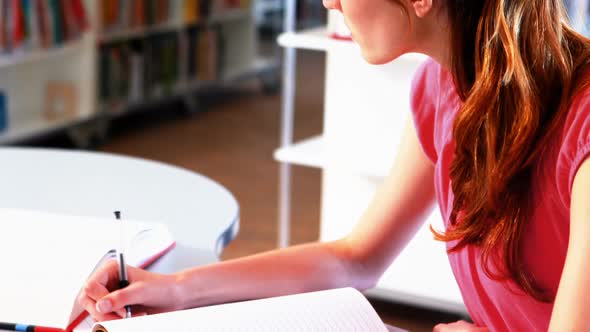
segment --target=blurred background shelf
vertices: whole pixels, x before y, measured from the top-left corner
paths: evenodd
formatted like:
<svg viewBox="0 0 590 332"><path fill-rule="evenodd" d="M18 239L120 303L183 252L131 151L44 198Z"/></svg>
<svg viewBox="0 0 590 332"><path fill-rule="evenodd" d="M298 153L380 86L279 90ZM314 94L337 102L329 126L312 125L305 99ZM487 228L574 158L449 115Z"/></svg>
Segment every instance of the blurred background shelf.
<svg viewBox="0 0 590 332"><path fill-rule="evenodd" d="M364 149L358 149L351 147L351 151L358 152L354 154L342 154L335 156L330 156L331 151L326 148L327 144L323 136L319 135L302 140L289 146L276 149L274 153L274 158L278 161L284 163L315 168L335 170L345 172L379 180L385 178L389 172L389 167L393 161L392 155L382 153L378 150Z"/></svg>
<svg viewBox="0 0 590 332"><path fill-rule="evenodd" d="M49 6L47 2L39 3L22 12L22 20L1 20L2 29L7 29L7 23L12 22L11 33L4 36L0 44L0 93L1 97L0 110L1 125L0 136L0 144L15 144L62 130L70 130L95 118L97 114L95 107L95 53L96 37L89 23L86 9L92 0L72 0L57 4L69 8ZM12 2L12 7L6 7L4 13L6 19L18 14L19 8L13 6L19 3L22 7L25 2ZM44 15L55 18L51 20L40 19ZM56 15L56 10L63 10L61 15Z"/></svg>
<svg viewBox="0 0 590 332"><path fill-rule="evenodd" d="M3 131L0 135L0 144L12 144L35 137L40 137L52 134L58 131L74 127L74 126L83 125L95 119L95 115L88 115L84 116L80 116L70 119L61 119L53 121L40 121L22 124L17 127L13 127Z"/></svg>
<svg viewBox="0 0 590 332"><path fill-rule="evenodd" d="M66 57L71 53L80 51L80 49L84 47L84 43L79 40L75 40L63 45L54 47L46 50L24 51L19 51L14 54L0 55L0 70L6 68L17 66L26 65L32 63L54 58L61 58Z"/></svg>
<svg viewBox="0 0 590 332"><path fill-rule="evenodd" d="M112 0L107 1L71 0L57 6L73 6L78 2L82 4L86 32L78 37L69 37L71 18L66 16L59 26L41 29L37 24L37 7L32 8L20 27L24 34L6 42L11 48L8 53L0 39L0 112L0 140L0 144L14 144L60 130L67 130L81 148L91 146L87 142L99 136L104 138L111 119L126 112L127 107L137 112L145 107L180 97L192 114L201 108L198 94L213 88L219 88L248 79L259 79L262 93L277 93L280 87L279 62L273 56L261 57L258 47L258 32L254 17L252 2L203 2L191 0L142 0L134 1ZM38 43L44 31L51 31L56 42L50 47L29 47L29 43ZM48 115L48 104L55 108L52 114ZM78 128L81 122L85 125L83 132ZM47 6L46 10L58 10Z"/></svg>
<svg viewBox="0 0 590 332"><path fill-rule="evenodd" d="M356 45L349 41L333 39L329 37L327 27L324 26L295 32L289 32L281 34L278 39L278 43L283 47L290 47L299 49L303 49L321 51L326 51L332 47L356 47Z"/></svg>
<svg viewBox="0 0 590 332"><path fill-rule="evenodd" d="M241 8L243 9L237 8L239 9L229 9L222 13L217 14L213 14L204 24L217 24L240 20L253 20L253 13L252 8Z"/></svg>
<svg viewBox="0 0 590 332"><path fill-rule="evenodd" d="M148 37L164 33L182 31L180 30L196 27L205 27L243 20L250 20L252 16L251 9L230 9L223 13L214 15L207 19L200 22L188 23L179 22L176 20L151 26L121 29L118 31L108 31L101 34L98 41L103 44L119 42L128 40Z"/></svg>
<svg viewBox="0 0 590 332"><path fill-rule="evenodd" d="M110 32L106 32L102 34L99 38L99 42L103 44L107 43L111 43L125 41L131 39L141 38L163 33L170 32L174 32L185 27L186 26L173 22L171 23L160 24L155 26L135 28L126 29L121 31Z"/></svg>
<svg viewBox="0 0 590 332"><path fill-rule="evenodd" d="M198 8L194 13L190 8L204 5L197 1L185 0L168 0L167 10L150 12L144 17L136 17L130 5L111 9L103 3L96 3L94 16L99 36L98 56L99 88L98 97L100 105L116 105L116 111L112 113L112 107L98 107L103 110L110 110L109 117L126 113L125 107L137 109L142 105L173 99L182 98L190 112L196 112L200 105L196 93L212 88L219 88L246 79L259 79L264 93L275 93L279 88L278 61L271 57L267 59L259 55L257 30L252 4L248 2L207 2L208 9Z"/></svg>
<svg viewBox="0 0 590 332"><path fill-rule="evenodd" d="M316 136L301 141L292 145L275 150L274 154L274 158L278 161L291 164L317 168L324 168L326 165L324 149L324 141L322 136Z"/></svg>

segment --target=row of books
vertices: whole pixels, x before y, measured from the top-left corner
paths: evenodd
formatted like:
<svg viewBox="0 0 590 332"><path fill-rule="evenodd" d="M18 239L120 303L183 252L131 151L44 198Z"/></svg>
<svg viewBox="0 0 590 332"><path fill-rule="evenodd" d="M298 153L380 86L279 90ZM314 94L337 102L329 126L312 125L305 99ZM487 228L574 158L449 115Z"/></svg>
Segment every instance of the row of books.
<svg viewBox="0 0 590 332"><path fill-rule="evenodd" d="M60 45L80 37L82 33L88 29L87 13L82 0L0 0L0 53L12 53L24 50L46 49Z"/></svg>
<svg viewBox="0 0 590 332"><path fill-rule="evenodd" d="M246 9L251 7L251 0L102 0L98 3L101 22L102 32L108 33L112 32L174 23L193 24L203 21L214 15L221 15L225 12L237 9Z"/></svg>
<svg viewBox="0 0 590 332"><path fill-rule="evenodd" d="M99 58L100 85L99 98L101 103L122 102L137 102L151 98L156 98L173 94L191 82L217 80L221 71L222 41L221 34L217 28L205 28L199 29L191 28L181 34L173 33L168 33L140 40L134 40L101 46Z"/></svg>

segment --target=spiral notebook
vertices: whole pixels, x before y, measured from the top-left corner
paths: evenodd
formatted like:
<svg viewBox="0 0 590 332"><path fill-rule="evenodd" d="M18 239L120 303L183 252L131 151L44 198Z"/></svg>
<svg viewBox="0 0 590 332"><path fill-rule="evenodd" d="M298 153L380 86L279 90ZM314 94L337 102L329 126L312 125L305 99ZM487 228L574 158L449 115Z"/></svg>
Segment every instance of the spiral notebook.
<svg viewBox="0 0 590 332"><path fill-rule="evenodd" d="M86 317L82 309L77 306L76 297L88 278L94 270L107 260L114 256L115 251L120 245L120 223L114 219L73 216L9 209L0 209L0 259L2 266L0 277L0 322L56 328L67 331L74 329L78 331L91 330L84 327L76 328ZM175 243L170 233L164 224L147 223L128 220L124 231L127 263L134 266L145 267L172 249Z"/></svg>

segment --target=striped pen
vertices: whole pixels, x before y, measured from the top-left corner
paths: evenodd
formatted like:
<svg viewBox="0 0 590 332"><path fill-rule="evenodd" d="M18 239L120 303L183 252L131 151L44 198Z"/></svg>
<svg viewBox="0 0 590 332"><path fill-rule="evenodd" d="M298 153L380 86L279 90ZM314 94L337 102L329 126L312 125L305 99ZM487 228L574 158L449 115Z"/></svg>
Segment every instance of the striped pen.
<svg viewBox="0 0 590 332"><path fill-rule="evenodd" d="M64 332L64 330L62 329L37 326L33 325L21 324L10 323L0 322L0 330L9 331L35 332Z"/></svg>

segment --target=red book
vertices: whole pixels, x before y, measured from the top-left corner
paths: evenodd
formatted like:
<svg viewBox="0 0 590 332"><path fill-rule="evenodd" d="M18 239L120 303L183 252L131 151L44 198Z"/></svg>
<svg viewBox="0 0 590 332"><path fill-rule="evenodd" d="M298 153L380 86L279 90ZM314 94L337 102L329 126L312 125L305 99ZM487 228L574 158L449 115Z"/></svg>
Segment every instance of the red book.
<svg viewBox="0 0 590 332"><path fill-rule="evenodd" d="M0 52L1 52L5 51L6 47L6 18L7 6L5 2L0 2Z"/></svg>
<svg viewBox="0 0 590 332"><path fill-rule="evenodd" d="M47 15L47 5L45 0L34 0L35 9L37 14L36 16L38 20L38 26L40 33L41 47L45 49L51 47L51 39L49 29L49 23Z"/></svg>
<svg viewBox="0 0 590 332"><path fill-rule="evenodd" d="M145 1L143 0L135 0L134 14L134 19L136 23L136 27L141 27L145 26L146 22L146 11L147 7Z"/></svg>
<svg viewBox="0 0 590 332"><path fill-rule="evenodd" d="M68 41L76 37L76 31L73 20L73 15L71 11L71 7L70 6L71 0L60 0L58 4L59 9L60 13L59 17L61 18L62 29L63 33L63 40Z"/></svg>
<svg viewBox="0 0 590 332"><path fill-rule="evenodd" d="M86 10L83 3L82 4L82 0L70 0L72 11L77 25L80 31L86 31L89 27L88 19L86 14Z"/></svg>
<svg viewBox="0 0 590 332"><path fill-rule="evenodd" d="M14 50L21 47L24 41L25 37L25 32L23 11L22 4L20 0L12 0L13 17L12 18L12 36L11 34L12 40L12 46Z"/></svg>

